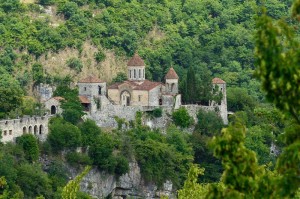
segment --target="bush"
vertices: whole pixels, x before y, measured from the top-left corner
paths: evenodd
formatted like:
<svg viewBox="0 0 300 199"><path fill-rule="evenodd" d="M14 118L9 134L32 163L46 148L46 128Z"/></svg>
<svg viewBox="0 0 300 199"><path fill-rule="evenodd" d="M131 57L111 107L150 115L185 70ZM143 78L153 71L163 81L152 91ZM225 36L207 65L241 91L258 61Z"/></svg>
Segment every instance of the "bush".
<svg viewBox="0 0 300 199"><path fill-rule="evenodd" d="M118 72L120 73L117 73L117 76L113 78L112 83L122 82L128 79L126 74L122 72Z"/></svg>
<svg viewBox="0 0 300 199"><path fill-rule="evenodd" d="M26 134L24 135L23 135L17 139L17 144L23 148L25 154L25 158L30 162L37 161L39 156L39 150L37 140L32 134Z"/></svg>
<svg viewBox="0 0 300 199"><path fill-rule="evenodd" d="M76 71L77 72L81 72L83 65L80 59L76 58L72 58L68 59L66 63L68 67Z"/></svg>
<svg viewBox="0 0 300 199"><path fill-rule="evenodd" d="M122 175L129 171L129 165L127 160L124 156L118 155L116 155L113 153L116 149L117 143L115 139L109 134L104 133L99 136L98 136L90 147L89 150L89 157L93 160L93 164L97 166L100 170L104 170L112 174Z"/></svg>
<svg viewBox="0 0 300 199"><path fill-rule="evenodd" d="M101 134L101 130L93 120L88 119L88 120L85 121L77 126L80 128L82 135L82 140L83 146L88 146L92 144L95 140L95 138Z"/></svg>
<svg viewBox="0 0 300 199"><path fill-rule="evenodd" d="M105 60L106 58L106 56L104 52L100 51L98 51L98 52L94 54L94 57L97 62L100 63L100 62Z"/></svg>
<svg viewBox="0 0 300 199"><path fill-rule="evenodd" d="M76 166L77 165L78 167L78 164L83 165L90 165L92 164L92 160L90 159L88 155L75 152L71 152L67 154L66 157L67 162L72 166Z"/></svg>
<svg viewBox="0 0 300 199"><path fill-rule="evenodd" d="M157 108L153 110L153 116L157 118L162 116L162 109L161 108Z"/></svg>
<svg viewBox="0 0 300 199"><path fill-rule="evenodd" d="M197 113L198 122L195 129L196 131L200 131L203 134L210 136L216 135L216 134L220 133L221 130L224 125L223 126L223 121L222 119L216 112L212 111L199 110L198 115Z"/></svg>
<svg viewBox="0 0 300 199"><path fill-rule="evenodd" d="M58 118L53 118L50 122L49 126L50 132L47 139L51 145L52 148L54 152L58 152L65 149L69 149L73 150L77 147L81 146L81 133L78 127L70 123L65 121L64 119L57 117Z"/></svg>
<svg viewBox="0 0 300 199"><path fill-rule="evenodd" d="M128 172L129 170L129 164L127 159L123 156L120 155L116 157L116 161L117 163L115 169L115 174L119 176L120 176Z"/></svg>
<svg viewBox="0 0 300 199"><path fill-rule="evenodd" d="M183 107L182 107L177 110L173 112L172 117L173 120L176 126L179 126L183 128L186 128L192 125L194 122L193 118L188 114L187 110Z"/></svg>

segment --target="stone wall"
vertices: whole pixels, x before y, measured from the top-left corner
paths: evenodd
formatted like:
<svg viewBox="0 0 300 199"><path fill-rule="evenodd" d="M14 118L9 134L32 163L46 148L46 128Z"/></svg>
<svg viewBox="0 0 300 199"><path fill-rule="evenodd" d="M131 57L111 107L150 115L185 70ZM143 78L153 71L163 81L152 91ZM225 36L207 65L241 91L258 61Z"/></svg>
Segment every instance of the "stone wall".
<svg viewBox="0 0 300 199"><path fill-rule="evenodd" d="M192 105L182 105L183 108L184 106L187 110L190 116L192 116L197 122L197 114L200 109L208 111L215 111L219 114L222 119L224 124L227 125L228 123L227 107L226 110L222 109L222 106L210 106Z"/></svg>
<svg viewBox="0 0 300 199"><path fill-rule="evenodd" d="M116 115L117 117L126 119L126 121L135 120L135 116L137 111L141 111L144 109L140 106L131 106L113 105L108 105L104 107L102 107L102 109L92 113L89 115L87 117L95 121L98 126L108 128L106 127L113 128L117 128L117 123L114 119Z"/></svg>
<svg viewBox="0 0 300 199"><path fill-rule="evenodd" d="M49 116L45 116L41 117L26 117L18 119L2 120L0 122L0 128L2 132L2 137L1 141L5 143L6 142L15 141L16 138L26 133L29 133L35 135L38 139L42 141L46 140L48 132L48 126Z"/></svg>
<svg viewBox="0 0 300 199"><path fill-rule="evenodd" d="M149 99L148 106L158 106L159 104L159 98L161 86L158 86L154 88L149 91Z"/></svg>

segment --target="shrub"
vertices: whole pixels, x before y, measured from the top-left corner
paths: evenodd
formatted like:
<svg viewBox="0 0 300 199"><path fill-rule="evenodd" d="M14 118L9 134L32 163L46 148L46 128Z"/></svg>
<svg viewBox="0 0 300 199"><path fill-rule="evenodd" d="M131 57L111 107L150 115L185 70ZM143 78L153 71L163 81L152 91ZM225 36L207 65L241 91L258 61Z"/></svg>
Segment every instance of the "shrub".
<svg viewBox="0 0 300 199"><path fill-rule="evenodd" d="M153 116L157 118L162 116L162 109L161 108L157 108L153 110Z"/></svg>
<svg viewBox="0 0 300 199"><path fill-rule="evenodd" d="M172 117L173 120L176 126L179 126L183 128L186 128L192 125L194 122L193 118L188 114L187 110L183 107L182 107L177 110L173 112Z"/></svg>
<svg viewBox="0 0 300 199"><path fill-rule="evenodd" d="M223 121L222 119L216 112L212 111L199 110L198 115L197 113L198 122L196 126L195 130L199 131L203 134L210 136L212 136L218 134L221 130L223 126Z"/></svg>
<svg viewBox="0 0 300 199"><path fill-rule="evenodd" d="M106 56L104 52L100 51L98 51L98 52L94 54L94 57L97 62L100 63L100 62L105 60L106 58Z"/></svg>
<svg viewBox="0 0 300 199"><path fill-rule="evenodd" d="M83 65L80 59L76 58L72 58L68 59L66 63L68 67L76 71L77 72L81 72Z"/></svg>
<svg viewBox="0 0 300 199"><path fill-rule="evenodd" d="M90 165L92 164L92 160L90 159L88 155L75 152L71 152L66 155L67 162L72 166L75 166L79 164L82 165Z"/></svg>
<svg viewBox="0 0 300 199"><path fill-rule="evenodd" d="M81 145L81 133L78 127L70 123L65 121L64 119L60 118L56 117L58 118L53 118L50 122L49 126L50 132L47 139L51 145L52 148L54 152L58 152L64 149L69 149L73 150Z"/></svg>
<svg viewBox="0 0 300 199"><path fill-rule="evenodd" d="M32 162L38 160L39 154L39 150L37 140L32 134L27 134L23 135L17 139L17 144L23 148L25 155L25 157L27 160Z"/></svg>

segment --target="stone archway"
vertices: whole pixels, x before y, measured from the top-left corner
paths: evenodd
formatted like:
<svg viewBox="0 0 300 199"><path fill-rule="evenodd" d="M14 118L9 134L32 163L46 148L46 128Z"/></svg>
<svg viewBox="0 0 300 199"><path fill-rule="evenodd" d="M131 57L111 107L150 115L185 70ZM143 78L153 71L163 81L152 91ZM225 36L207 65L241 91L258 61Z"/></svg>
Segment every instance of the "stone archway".
<svg viewBox="0 0 300 199"><path fill-rule="evenodd" d="M121 105L126 106L130 106L131 102L130 104L131 97L130 93L127 91L123 91L121 94L120 99L121 97Z"/></svg>
<svg viewBox="0 0 300 199"><path fill-rule="evenodd" d="M57 114L56 113L57 111L55 106L53 104L51 107L51 115Z"/></svg>

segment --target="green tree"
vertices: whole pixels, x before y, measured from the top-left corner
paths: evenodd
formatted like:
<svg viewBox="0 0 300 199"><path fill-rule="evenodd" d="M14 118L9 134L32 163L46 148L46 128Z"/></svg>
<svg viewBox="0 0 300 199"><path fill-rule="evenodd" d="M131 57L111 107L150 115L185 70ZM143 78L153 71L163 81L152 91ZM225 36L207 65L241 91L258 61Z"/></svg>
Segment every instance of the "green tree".
<svg viewBox="0 0 300 199"><path fill-rule="evenodd" d="M82 140L83 146L90 146L95 140L95 138L101 134L101 130L93 120L88 119L82 123L81 122L78 126L81 131L82 135Z"/></svg>
<svg viewBox="0 0 300 199"><path fill-rule="evenodd" d="M44 77L44 73L42 65L39 63L34 63L32 66L32 74L33 80L34 80L36 84L38 84L42 82Z"/></svg>
<svg viewBox="0 0 300 199"><path fill-rule="evenodd" d="M227 89L227 93L228 109L235 112L238 111L242 111L247 109L248 108L251 110L253 110L256 105L256 101L255 100L252 96L250 96L245 88L240 88L232 87L234 88L229 88Z"/></svg>
<svg viewBox="0 0 300 199"><path fill-rule="evenodd" d="M37 165L23 164L18 167L18 176L16 180L16 182L21 188L25 195L25 198L34 198L34 197L42 195L48 198L50 197L51 189L51 183L46 173L44 173L40 167Z"/></svg>
<svg viewBox="0 0 300 199"><path fill-rule="evenodd" d="M182 189L178 190L178 199L184 199L188 198L199 199L204 199L206 195L208 192L208 185L205 185L197 183L197 180L199 175L203 175L204 171L204 169L202 168L200 168L196 165L192 165L189 171L187 180L184 183L184 187L183 185Z"/></svg>
<svg viewBox="0 0 300 199"><path fill-rule="evenodd" d="M51 145L52 149L56 152L58 152L64 149L69 149L73 150L77 147L81 146L81 133L79 128L72 124L66 121L62 118L57 117L52 119L51 120L49 126L50 133L49 134L47 138L47 139Z"/></svg>
<svg viewBox="0 0 300 199"><path fill-rule="evenodd" d="M24 135L23 135L17 139L17 144L21 146L23 148L25 155L25 157L28 161L33 162L37 161L39 156L39 151L37 139L31 134L26 134Z"/></svg>
<svg viewBox="0 0 300 199"><path fill-rule="evenodd" d="M172 113L172 118L174 122L174 124L183 128L186 128L193 124L194 122L193 118L189 115L187 110L183 107L180 108Z"/></svg>
<svg viewBox="0 0 300 199"><path fill-rule="evenodd" d="M113 78L112 83L122 82L128 79L127 75L125 73L121 72L117 73L117 76Z"/></svg>
<svg viewBox="0 0 300 199"><path fill-rule="evenodd" d="M195 126L195 131L199 131L201 133L206 135L211 136L219 134L219 133L224 125L223 126L223 121L221 117L216 112L212 111L206 111L201 109L201 110L198 111L197 117L198 121L196 127Z"/></svg>
<svg viewBox="0 0 300 199"><path fill-rule="evenodd" d="M80 186L79 186L81 181L86 174L91 170L91 168L90 166L86 166L82 173L77 176L66 185L63 189L62 196L61 194L62 199L75 199L77 198L77 194L79 191Z"/></svg>
<svg viewBox="0 0 300 199"><path fill-rule="evenodd" d="M15 109L19 107L22 103L22 100L23 92L19 84L13 77L6 73L1 74L1 71L0 74L0 97L1 95L0 102L0 117L2 117L10 111Z"/></svg>

